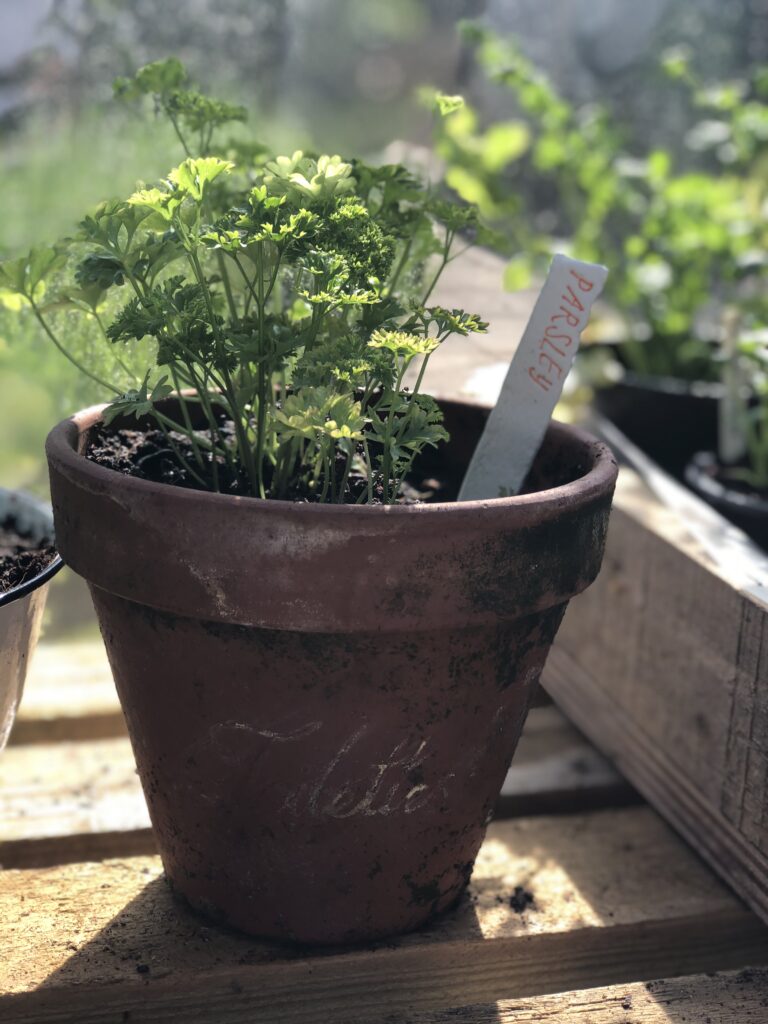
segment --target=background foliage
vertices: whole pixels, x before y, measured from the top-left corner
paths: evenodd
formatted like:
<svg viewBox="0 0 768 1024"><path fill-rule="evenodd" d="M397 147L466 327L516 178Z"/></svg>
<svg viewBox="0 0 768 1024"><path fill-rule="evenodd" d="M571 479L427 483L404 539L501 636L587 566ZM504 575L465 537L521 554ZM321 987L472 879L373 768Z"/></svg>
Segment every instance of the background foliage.
<svg viewBox="0 0 768 1024"><path fill-rule="evenodd" d="M526 287L556 248L567 248L577 257L606 263L611 269L606 295L620 319L608 328L610 340L622 341L622 361L639 372L696 379L717 379L714 344L721 338L724 310L738 308L746 325L764 322L768 311L763 281L766 256L766 176L768 152L768 70L760 66L740 78L722 82L703 80L686 48L667 49L660 61L666 78L659 102L686 103L688 126L682 151L671 147L640 148L623 121L621 109L602 102L577 108L526 58L517 42L469 24L463 30L489 80L509 93L517 117L487 124L472 105L431 98L440 115L435 144L446 165L446 182L468 201L474 202L497 228L511 257L506 273L507 288Z"/></svg>
<svg viewBox="0 0 768 1024"><path fill-rule="evenodd" d="M425 146L433 133L432 116L414 94L421 84L467 96L474 119L459 111L441 123L442 142L459 192L483 186L504 209L493 212L517 245L506 282L516 288L527 278L531 253L543 260L546 245L576 230L584 250L637 265L614 277L616 306L627 332L640 341L652 329L667 340L658 358L685 359L688 373L714 372L682 325L694 320L704 341L718 330L720 304L737 302L749 319L762 302L753 245L762 245L763 93L757 69L768 60L768 3L764 0L602 0L392 0L387 4L332 0L167 0L161 7L146 0L29 0L0 9L0 258L71 230L90 196L129 192L138 178L153 180L174 163L175 139L158 125L151 142L139 123L126 113L105 112L112 78L171 51L181 57L204 86L248 107L260 136L278 152L299 147L370 154L397 136ZM50 423L74 407L99 398L33 329L22 332L0 312L0 430L0 479L46 488L39 443ZM466 43L455 30L459 19L469 17L518 42L520 53L552 82L553 97L519 96L520 83L496 81L500 44ZM581 171L557 139L558 117L572 125L566 144L589 157ZM658 55L671 47L696 57L661 67ZM715 105L701 104L700 86L726 85ZM702 243L714 242L715 256L700 266ZM631 226L626 254L617 240L625 224ZM746 88L748 114L731 100ZM670 277L682 274L685 286L673 296ZM716 297L693 312L707 288ZM664 245L650 232L667 232Z"/></svg>

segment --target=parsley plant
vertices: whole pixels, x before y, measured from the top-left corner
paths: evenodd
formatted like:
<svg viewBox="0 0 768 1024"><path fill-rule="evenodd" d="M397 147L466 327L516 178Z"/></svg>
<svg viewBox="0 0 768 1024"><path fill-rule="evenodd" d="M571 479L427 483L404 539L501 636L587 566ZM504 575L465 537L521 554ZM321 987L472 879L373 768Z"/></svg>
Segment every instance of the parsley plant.
<svg viewBox="0 0 768 1024"><path fill-rule="evenodd" d="M436 402L420 390L430 354L451 334L467 335L488 328L478 316L427 304L443 268L457 255L455 243L477 224L475 210L440 199L401 165L375 166L330 155L271 156L260 143L217 143L219 129L246 116L242 109L211 99L189 87L183 65L173 59L144 66L133 78L116 81L116 95L127 100L152 99L156 111L171 121L186 158L155 187L143 187L127 198L105 202L83 219L77 236L0 265L0 286L18 294L55 346L114 397L103 417L108 424L117 416L150 417L164 433L177 460L198 486L222 491L232 487L256 497L288 498L300 494L324 502L395 502L418 452L447 438ZM156 342L154 362L126 392L67 352L72 312L96 324L117 355L148 336ZM173 417L163 399L184 394ZM408 371L416 378L411 390L404 385ZM66 332L59 320L66 307Z"/></svg>

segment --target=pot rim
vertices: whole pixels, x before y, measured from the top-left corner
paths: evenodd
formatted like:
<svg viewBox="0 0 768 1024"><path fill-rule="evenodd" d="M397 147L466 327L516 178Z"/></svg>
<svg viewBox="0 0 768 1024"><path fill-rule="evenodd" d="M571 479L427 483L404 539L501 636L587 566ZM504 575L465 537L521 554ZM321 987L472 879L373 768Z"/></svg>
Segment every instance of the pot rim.
<svg viewBox="0 0 768 1024"><path fill-rule="evenodd" d="M686 479L695 484L701 492L713 500L725 502L740 512L756 517L768 515L768 500L757 492L743 492L729 487L717 476L707 471L712 468L724 468L713 452L699 451L692 456L685 470Z"/></svg>
<svg viewBox="0 0 768 1024"><path fill-rule="evenodd" d="M121 478L122 486L137 495L146 497L173 492L181 500L224 507L247 502L263 512L285 515L311 515L333 520L362 515L396 517L443 513L450 509L455 514L474 514L479 510L491 506L495 509L520 508L529 513L537 508L545 512L553 512L564 504L586 502L613 485L618 471L613 454L608 446L584 429L552 419L547 430L567 435L594 452L592 463L583 475L558 486L515 496L404 505L359 505L297 502L288 500L226 494L180 487L129 476L103 466L86 458L77 450L79 437L97 423L108 402L83 409L55 425L48 434L45 447L47 456L54 459L62 471L73 473L96 486L115 486L115 477Z"/></svg>
<svg viewBox="0 0 768 1024"><path fill-rule="evenodd" d="M599 391L608 391L613 388L622 388L662 393L665 397L719 400L724 394L722 383L702 380L689 380L678 377L643 374L633 370L625 370L618 379L598 388Z"/></svg>
<svg viewBox="0 0 768 1024"><path fill-rule="evenodd" d="M65 565L58 552L50 564L40 573L26 582L0 594L0 608L14 601L25 597L48 582Z"/></svg>
<svg viewBox="0 0 768 1024"><path fill-rule="evenodd" d="M46 583L63 567L64 563L58 551L50 563L38 574L22 583L8 590L0 592L0 607L8 605L27 596ZM50 519L50 531L53 535L53 517L51 508L33 496L23 491L11 488L6 492L19 496L27 506L44 513L45 517Z"/></svg>

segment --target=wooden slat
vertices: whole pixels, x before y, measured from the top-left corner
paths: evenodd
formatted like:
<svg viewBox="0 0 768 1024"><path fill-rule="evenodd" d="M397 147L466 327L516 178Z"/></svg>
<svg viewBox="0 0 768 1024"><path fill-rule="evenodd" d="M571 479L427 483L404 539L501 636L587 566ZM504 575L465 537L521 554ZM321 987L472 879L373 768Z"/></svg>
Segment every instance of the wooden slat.
<svg viewBox="0 0 768 1024"><path fill-rule="evenodd" d="M9 748L0 760L0 864L4 867L38 867L70 862L155 852L155 845L128 738L24 745ZM532 709L498 804L497 817L574 812L606 806L622 806L636 799L634 792L553 706Z"/></svg>
<svg viewBox="0 0 768 1024"><path fill-rule="evenodd" d="M548 1024L684 1024L764 1024L768 1019L768 971L761 968L747 968L741 971L653 981L645 983L577 991L522 1000L504 1000L483 1006L460 1006L451 1008L448 1015L442 1010L413 1014L381 1017L381 1024ZM352 1024L353 1017L334 1024Z"/></svg>
<svg viewBox="0 0 768 1024"><path fill-rule="evenodd" d="M315 954L263 944L209 925L172 901L155 857L0 873L0 992L0 1019L4 1022L147 1022L184 1020L185 1024L244 1024L248 1021L314 1024L396 1015L532 995L768 962L768 932L672 834L649 808L636 808L577 816L525 819L492 825L477 863L469 898L430 929L369 949ZM534 902L519 914L508 901L518 885L531 893Z"/></svg>
<svg viewBox="0 0 768 1024"><path fill-rule="evenodd" d="M511 293L503 288L503 278L506 262L495 254L474 248L460 259L451 262L442 276L434 295L434 301L454 309L460 297L465 309L482 312L483 317L490 322L487 334L473 336L467 345L467 339L457 336L448 339L441 345L439 357L429 361L423 381L424 390L434 395L494 403L507 368L519 341L536 300L537 288Z"/></svg>
<svg viewBox="0 0 768 1024"><path fill-rule="evenodd" d="M0 864L4 867L28 867L156 852L156 848L129 741L127 737L76 743L36 744L8 747L0 761Z"/></svg>
<svg viewBox="0 0 768 1024"><path fill-rule="evenodd" d="M10 744L46 743L111 737L125 735L126 729L103 644L96 640L76 643L41 644L33 659L18 716L10 737Z"/></svg>
<svg viewBox="0 0 768 1024"><path fill-rule="evenodd" d="M584 810L623 806L639 802L639 796L605 758L598 753L555 707L537 707L530 712L517 750L501 791L495 814L496 818L541 814L576 813Z"/></svg>
<svg viewBox="0 0 768 1024"><path fill-rule="evenodd" d="M740 590L729 578L734 566L714 564L696 541L687 536L683 517L651 497L633 472L622 470L601 574L591 588L570 605L542 679L563 710L749 903L768 920L768 687L768 610L754 594Z"/></svg>

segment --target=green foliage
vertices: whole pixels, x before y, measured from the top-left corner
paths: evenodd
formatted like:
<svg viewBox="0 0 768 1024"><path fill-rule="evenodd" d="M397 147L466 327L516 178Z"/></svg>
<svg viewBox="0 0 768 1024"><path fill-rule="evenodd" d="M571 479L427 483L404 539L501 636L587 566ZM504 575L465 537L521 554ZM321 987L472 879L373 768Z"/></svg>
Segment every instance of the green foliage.
<svg viewBox="0 0 768 1024"><path fill-rule="evenodd" d="M768 152L768 90L764 68L747 81L709 85L699 80L688 52L678 48L661 56L672 90L685 93L696 123L686 137L691 166L677 166L670 153L658 149L638 157L636 143L625 138L621 117L599 103L579 109L563 97L515 44L471 23L462 30L490 81L512 94L520 117L484 127L469 104L441 107L435 146L447 165L446 181L463 199L476 204L505 241L498 246L511 256L505 279L509 289L525 287L564 238L572 255L610 266L606 297L622 319L622 361L641 373L716 380L719 371L712 350L721 333L720 313L726 304L738 306L747 319L763 320L768 308L759 280L768 238L764 214ZM542 210L524 199L534 181L538 195L546 194L550 227L542 231Z"/></svg>
<svg viewBox="0 0 768 1024"><path fill-rule="evenodd" d="M197 152L204 155L209 151L215 130L223 125L247 119L245 109L206 96L188 86L187 74L182 64L174 57L146 65L131 78L120 77L114 81L114 93L117 98L127 101L135 101L148 96L153 99L156 110L167 115L187 155L191 157L192 135Z"/></svg>
<svg viewBox="0 0 768 1024"><path fill-rule="evenodd" d="M30 301L41 296L44 290L45 279L62 265L64 259L63 255L52 248L32 248L26 256L6 261L0 267L0 287L17 294Z"/></svg>
<svg viewBox="0 0 768 1024"><path fill-rule="evenodd" d="M129 197L103 203L82 220L78 233L52 247L0 264L0 288L22 305L17 315L34 318L61 353L113 398L104 420L128 416L155 419L183 467L201 485L218 490L235 482L256 497L286 498L297 495L325 502L395 502L418 452L446 438L437 405L419 391L428 359L445 337L484 331L488 326L476 315L426 304L442 270L455 255L454 240L476 223L476 212L439 199L401 166L377 167L331 155L260 156L261 144L244 148L245 155L215 152L215 130L243 113L191 90L182 65L171 59L150 65L116 84L116 93L127 101L149 97L178 133L186 158L155 186L141 186ZM72 351L72 338L97 328L122 370L114 375ZM175 420L158 404L182 388L192 391ZM149 343L153 354L137 374L130 374L136 352L146 352Z"/></svg>

